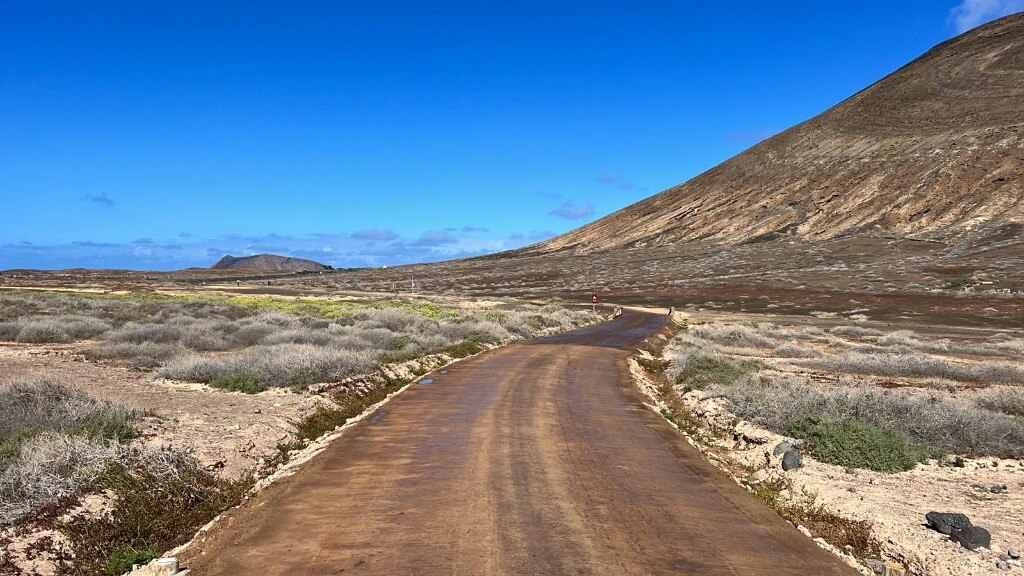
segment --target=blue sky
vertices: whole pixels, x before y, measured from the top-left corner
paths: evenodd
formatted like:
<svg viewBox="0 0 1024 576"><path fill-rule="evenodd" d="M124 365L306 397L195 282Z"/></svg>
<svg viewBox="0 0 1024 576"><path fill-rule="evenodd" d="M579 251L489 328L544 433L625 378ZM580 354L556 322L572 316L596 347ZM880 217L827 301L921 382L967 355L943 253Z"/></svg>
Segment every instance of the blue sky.
<svg viewBox="0 0 1024 576"><path fill-rule="evenodd" d="M1024 0L785 2L600 2L377 1L373 2L169 2L8 0L0 3L0 191L4 208L0 239L0 269L87 267L166 269L209 265L223 255L272 252L312 258L337 266L381 265L455 257L521 246L576 227L688 179L776 132L819 113L947 38L997 16L1024 9Z"/></svg>

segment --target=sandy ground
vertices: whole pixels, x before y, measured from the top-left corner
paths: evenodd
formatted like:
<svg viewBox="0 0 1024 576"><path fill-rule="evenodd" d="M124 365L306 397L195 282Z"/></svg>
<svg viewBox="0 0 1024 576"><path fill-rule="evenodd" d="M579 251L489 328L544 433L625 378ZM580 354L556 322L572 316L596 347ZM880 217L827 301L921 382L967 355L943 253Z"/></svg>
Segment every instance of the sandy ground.
<svg viewBox="0 0 1024 576"><path fill-rule="evenodd" d="M170 445L180 449L190 449L203 464L228 476L236 476L254 467L261 458L275 451L277 444L291 440L293 426L289 423L297 420L315 405L317 398L278 389L254 395L214 390L202 385L151 378L150 374L126 367L86 360L81 353L90 343L36 345L32 344L0 343L0 373L4 377L39 374L55 377L95 395L140 409L148 413L142 423L143 442L157 446Z"/></svg>

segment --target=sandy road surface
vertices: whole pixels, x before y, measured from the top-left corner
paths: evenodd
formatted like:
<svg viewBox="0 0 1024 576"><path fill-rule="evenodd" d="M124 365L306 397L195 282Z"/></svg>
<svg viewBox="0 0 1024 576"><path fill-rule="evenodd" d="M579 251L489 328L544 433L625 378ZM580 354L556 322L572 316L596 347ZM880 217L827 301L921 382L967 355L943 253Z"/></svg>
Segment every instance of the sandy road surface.
<svg viewBox="0 0 1024 576"><path fill-rule="evenodd" d="M855 574L710 466L659 417L641 405L624 364L631 345L660 328L664 317L628 312L618 320L565 335L501 348L455 365L428 384L418 384L334 444L295 475L268 488L243 507L231 512L202 544L192 546L183 560L196 576L252 574L601 574L808 575Z"/></svg>

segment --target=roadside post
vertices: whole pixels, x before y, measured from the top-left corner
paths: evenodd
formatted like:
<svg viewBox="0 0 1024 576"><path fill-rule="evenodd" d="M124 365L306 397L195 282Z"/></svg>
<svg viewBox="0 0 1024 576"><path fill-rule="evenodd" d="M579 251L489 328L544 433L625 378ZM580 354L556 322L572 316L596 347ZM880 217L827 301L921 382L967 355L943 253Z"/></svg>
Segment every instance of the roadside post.
<svg viewBox="0 0 1024 576"><path fill-rule="evenodd" d="M596 313L596 306L598 303L598 297L596 292L593 292L592 297L592 312Z"/></svg>

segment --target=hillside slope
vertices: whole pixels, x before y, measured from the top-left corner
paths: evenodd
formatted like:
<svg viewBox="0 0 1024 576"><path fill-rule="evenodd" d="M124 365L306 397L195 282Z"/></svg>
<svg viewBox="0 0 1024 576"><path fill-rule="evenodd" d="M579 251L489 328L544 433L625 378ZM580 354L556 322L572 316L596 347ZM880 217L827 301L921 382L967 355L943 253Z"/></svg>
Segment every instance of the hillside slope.
<svg viewBox="0 0 1024 576"><path fill-rule="evenodd" d="M544 253L556 251L592 252L617 248L655 246L701 239L730 244L783 237L832 238L864 233L913 237L975 247L988 246L1021 235L1024 224L1024 14L1016 14L985 25L939 45L892 74L822 114L773 137L693 179L566 234L525 249L520 253Z"/></svg>

